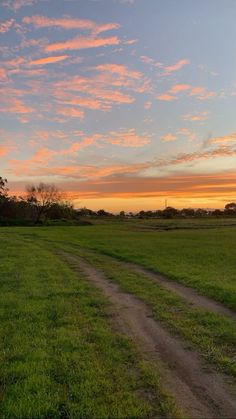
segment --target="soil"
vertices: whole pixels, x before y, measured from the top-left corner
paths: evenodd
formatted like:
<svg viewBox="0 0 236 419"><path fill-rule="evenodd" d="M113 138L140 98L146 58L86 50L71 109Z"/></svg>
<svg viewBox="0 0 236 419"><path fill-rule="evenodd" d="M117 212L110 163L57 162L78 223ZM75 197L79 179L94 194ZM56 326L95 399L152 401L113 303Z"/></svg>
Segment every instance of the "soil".
<svg viewBox="0 0 236 419"><path fill-rule="evenodd" d="M220 303L213 300L205 296L199 294L191 288L175 282L166 276L152 271L148 269L135 264L129 263L125 263L125 265L132 270L137 273L145 276L151 279L155 282L168 289L174 292L188 301L192 305L196 307L203 308L213 312L225 315L236 321L236 313L228 308L224 306Z"/></svg>
<svg viewBox="0 0 236 419"><path fill-rule="evenodd" d="M119 286L107 280L103 273L102 273L83 260L70 254L62 254L72 268L79 273L79 269L83 270L89 280L99 288L112 304L113 310L113 319L118 330L131 338L139 349L144 359L157 363L161 376L161 384L174 398L187 417L192 419L199 418L203 419L212 418L236 418L236 388L233 382L229 378L218 372L205 363L198 353L186 347L186 344L181 339L171 335L163 326L151 317L151 313L147 306L141 301L135 297L120 290ZM186 293L184 298L188 298L191 302L193 296L190 291L189 297Z"/></svg>

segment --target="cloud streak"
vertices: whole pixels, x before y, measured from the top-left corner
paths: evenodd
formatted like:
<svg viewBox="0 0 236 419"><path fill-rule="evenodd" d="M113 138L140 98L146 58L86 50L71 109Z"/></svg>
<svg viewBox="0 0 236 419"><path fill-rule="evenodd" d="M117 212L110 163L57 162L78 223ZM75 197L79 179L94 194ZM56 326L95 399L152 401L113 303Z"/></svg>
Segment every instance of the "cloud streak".
<svg viewBox="0 0 236 419"><path fill-rule="evenodd" d="M64 60L68 58L68 55L63 55L59 56L55 56L45 57L29 61L28 64L30 66L42 66L44 65L56 63Z"/></svg>
<svg viewBox="0 0 236 419"><path fill-rule="evenodd" d="M36 15L29 17L24 17L22 21L25 24L30 24L37 28L52 28L52 27L65 29L66 30L79 29L84 31L88 31L95 35L104 32L112 30L116 30L120 28L120 25L117 23L112 23L98 24L91 20L81 19L77 19L69 17L65 18L49 18L45 16Z"/></svg>
<svg viewBox="0 0 236 419"><path fill-rule="evenodd" d="M120 42L116 35L111 37L104 38L100 38L76 37L66 41L60 42L56 42L46 45L44 49L45 52L48 53L66 50L66 51L88 49L95 48L118 45Z"/></svg>

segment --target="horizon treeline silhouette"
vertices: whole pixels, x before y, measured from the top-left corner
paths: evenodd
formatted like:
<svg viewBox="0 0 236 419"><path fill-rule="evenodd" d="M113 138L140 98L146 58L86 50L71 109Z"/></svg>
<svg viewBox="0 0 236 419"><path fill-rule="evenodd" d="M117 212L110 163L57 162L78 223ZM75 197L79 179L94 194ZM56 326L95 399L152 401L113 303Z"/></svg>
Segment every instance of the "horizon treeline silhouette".
<svg viewBox="0 0 236 419"><path fill-rule="evenodd" d="M37 185L30 185L26 186L26 193L24 197L20 196L12 196L8 194L7 179L0 176L0 226L15 225L48 225L64 223L71 225L82 225L91 224L91 219L96 218L116 218L120 219L133 218L147 219L148 218L164 218L168 219L175 218L212 217L236 216L236 203L232 202L226 204L223 210L218 209L208 210L201 208L187 208L179 209L169 206L162 210L141 210L137 212L129 212L121 211L117 214L110 213L102 209L95 211L85 207L77 209L72 204L56 186L52 184L40 183Z"/></svg>

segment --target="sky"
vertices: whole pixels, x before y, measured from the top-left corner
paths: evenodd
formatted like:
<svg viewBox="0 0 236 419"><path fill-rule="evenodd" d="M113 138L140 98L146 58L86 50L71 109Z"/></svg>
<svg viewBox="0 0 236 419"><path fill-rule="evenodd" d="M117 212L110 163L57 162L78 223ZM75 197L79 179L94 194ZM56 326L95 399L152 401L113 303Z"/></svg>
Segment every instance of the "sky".
<svg viewBox="0 0 236 419"><path fill-rule="evenodd" d="M167 199L168 205L178 207L223 208L227 202L236 201L236 0L0 0L0 176L7 178L11 193L23 196L26 185L42 182L54 184L64 191L77 208L85 207L97 210L101 208L111 211L137 211L143 209L162 209Z"/></svg>

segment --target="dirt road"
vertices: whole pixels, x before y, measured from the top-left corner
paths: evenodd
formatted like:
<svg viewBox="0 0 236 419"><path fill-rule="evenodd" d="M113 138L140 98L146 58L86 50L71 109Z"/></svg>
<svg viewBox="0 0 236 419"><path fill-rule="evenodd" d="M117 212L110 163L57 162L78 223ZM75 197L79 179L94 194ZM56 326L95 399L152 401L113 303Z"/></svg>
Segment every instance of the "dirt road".
<svg viewBox="0 0 236 419"><path fill-rule="evenodd" d="M236 388L230 383L228 378L221 374L216 372L211 368L205 364L197 352L186 348L186 344L180 339L173 336L158 322L151 318L151 314L147 306L142 302L133 296L120 290L119 286L111 282L99 271L83 260L70 254L63 254L63 256L74 271L79 268L83 270L89 280L102 290L104 295L109 298L113 306L114 312L114 320L118 329L131 338L136 344L140 350L144 359L159 363L161 374L161 381L163 386L174 398L189 418L236 418Z"/></svg>

